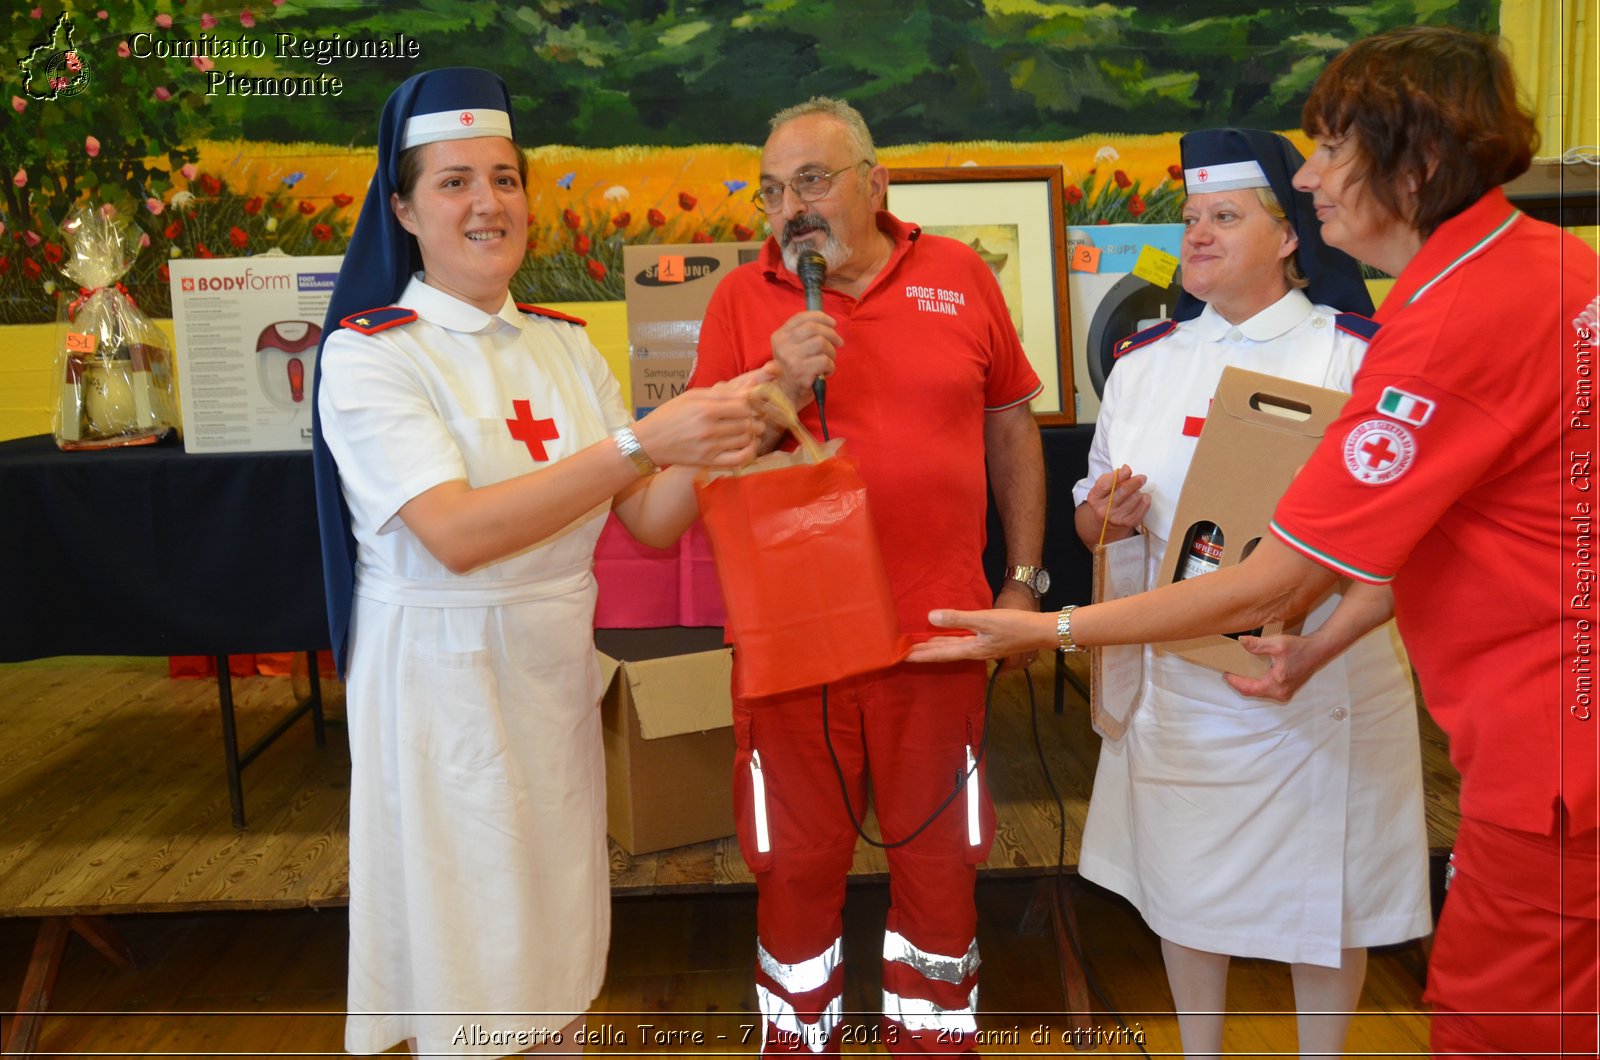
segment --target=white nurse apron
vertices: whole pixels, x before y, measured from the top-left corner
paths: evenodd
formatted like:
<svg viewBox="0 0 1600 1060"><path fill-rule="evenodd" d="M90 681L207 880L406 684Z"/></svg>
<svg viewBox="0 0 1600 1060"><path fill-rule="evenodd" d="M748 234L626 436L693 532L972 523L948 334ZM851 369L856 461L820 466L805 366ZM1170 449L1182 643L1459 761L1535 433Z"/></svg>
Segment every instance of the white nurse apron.
<svg viewBox="0 0 1600 1060"><path fill-rule="evenodd" d="M1082 875L1127 897L1161 937L1203 951L1336 967L1342 948L1393 943L1431 930L1416 712L1409 672L1391 624L1373 631L1308 681L1288 705L1239 696L1215 672L1154 648L1146 648L1146 681L1141 704L1121 741L1103 741L1079 862ZM1347 391L1366 344L1337 330L1333 312L1294 292L1236 328L1210 310L1129 356L1110 374L1086 476L1074 491L1080 504L1096 477L1124 464L1151 479L1152 505L1146 519L1152 585L1169 537L1185 532L1171 523L1202 419L1225 365ZM1317 628L1337 604L1336 596L1315 607L1304 628Z"/></svg>
<svg viewBox="0 0 1600 1060"><path fill-rule="evenodd" d="M602 985L609 938L609 871L606 853L604 771L599 718L600 676L593 645L593 550L608 507L598 507L539 546L461 576L446 572L393 513L412 487L395 488L395 477L448 478L454 460L475 487L524 473L578 451L627 419L615 382L578 328L506 311L500 320L414 283L400 303L418 308L424 320L373 336L351 335L330 344L325 360L323 420L352 506L359 552L347 707L353 760L351 831L351 951L346 1049L368 1053L414 1037L424 1055L500 1055L520 1051L587 1009ZM559 437L513 438L514 398L528 401L528 420L548 418ZM363 399L391 410L393 424L373 415ZM421 405L437 410L430 425Z"/></svg>

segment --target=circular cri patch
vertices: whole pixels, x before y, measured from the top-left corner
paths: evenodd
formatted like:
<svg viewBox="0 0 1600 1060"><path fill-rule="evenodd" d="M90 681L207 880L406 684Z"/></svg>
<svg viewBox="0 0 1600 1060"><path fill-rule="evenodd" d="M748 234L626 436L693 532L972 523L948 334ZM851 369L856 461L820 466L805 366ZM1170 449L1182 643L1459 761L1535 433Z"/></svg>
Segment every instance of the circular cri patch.
<svg viewBox="0 0 1600 1060"><path fill-rule="evenodd" d="M1388 420L1375 419L1362 422L1351 430L1345 441L1343 452L1347 468L1358 481L1370 485L1382 485L1396 480L1408 471L1416 456L1417 447L1414 437L1406 427Z"/></svg>

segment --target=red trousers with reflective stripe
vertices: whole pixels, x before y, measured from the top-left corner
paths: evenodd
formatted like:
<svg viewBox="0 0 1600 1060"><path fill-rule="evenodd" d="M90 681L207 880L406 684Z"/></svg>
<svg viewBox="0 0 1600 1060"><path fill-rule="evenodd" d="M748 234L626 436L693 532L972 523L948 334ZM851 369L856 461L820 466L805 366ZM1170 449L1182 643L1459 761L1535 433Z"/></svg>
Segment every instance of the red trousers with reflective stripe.
<svg viewBox="0 0 1600 1060"><path fill-rule="evenodd" d="M886 851L890 872L889 926L917 949L952 958L964 957L975 944L975 871L992 844L994 815L980 766L976 777L980 824L977 843L969 842L968 791L955 791L965 769L968 747L977 756L983 728L985 681L983 664L904 665L827 687L828 730L839 767L837 772L823 735L823 701L818 688L768 698L740 696L736 654L734 720L737 745L734 787L739 842L758 884L758 942L776 962L790 966L815 959L841 939L846 879L857 840L841 791L840 772L857 820L866 812L869 784L883 842L901 840L949 803L914 840ZM927 977L896 961L884 971L885 989L941 1008L966 1009L975 988L974 974L957 984ZM917 1031L889 1022L881 1031L889 1051L962 1051L972 1048L967 1036ZM758 981L811 1024L843 987L837 974L827 988L796 992L758 968ZM769 1051L796 1047L795 1041L769 1035ZM750 764L758 757L764 799L759 799ZM768 843L761 849L756 825L764 810ZM825 1051L837 1051L835 1034Z"/></svg>
<svg viewBox="0 0 1600 1060"><path fill-rule="evenodd" d="M1469 818L1462 818L1452 862L1455 869L1436 934L1425 997L1434 1007L1430 1048L1437 1057L1549 1055L1595 1057L1597 1048L1596 1023L1600 1015L1600 934L1597 930L1597 832L1562 839L1514 831Z"/></svg>

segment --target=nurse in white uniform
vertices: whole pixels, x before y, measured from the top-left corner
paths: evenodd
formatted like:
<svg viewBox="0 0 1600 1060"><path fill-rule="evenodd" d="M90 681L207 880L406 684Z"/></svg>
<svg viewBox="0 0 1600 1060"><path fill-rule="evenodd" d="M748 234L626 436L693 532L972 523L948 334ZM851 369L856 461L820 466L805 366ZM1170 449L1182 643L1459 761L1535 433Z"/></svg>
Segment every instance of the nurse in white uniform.
<svg viewBox="0 0 1600 1060"><path fill-rule="evenodd" d="M419 73L390 96L380 124L379 162L334 294L318 365L315 458L334 649L346 678L351 753L349 1051L373 1054L405 1040L423 1054L505 1055L534 1048L581 1049L574 1036L603 981L610 923L599 673L592 640L594 544L608 510L648 544L670 544L697 514L691 481L695 465L737 466L753 456L757 427L742 380L715 391L689 391L633 424L614 379L577 320L512 302L508 284L526 254L526 161L512 139L509 94L488 71L462 68Z"/></svg>
<svg viewBox="0 0 1600 1060"><path fill-rule="evenodd" d="M1366 635L1315 673L1285 704L1235 693L1218 673L1148 647L1143 700L1121 740L1103 742L1079 863L1082 875L1129 898L1160 938L1186 1055L1220 1053L1230 954L1291 963L1302 1055L1339 1055L1365 978L1366 948L1421 936L1431 929L1417 724L1409 672L1389 624ZM1078 533L1088 547L1137 532L1149 536L1152 580L1169 539L1188 533L1171 522L1202 422L1224 366L1233 366L1347 392L1376 325L1352 313L1371 310L1355 261L1322 243L1309 198L1289 185L1302 157L1281 135L1227 128L1191 133L1181 143L1187 194L1181 252L1185 298L1174 317L1121 343L1097 421L1088 474L1075 488ZM1312 610L1304 629L1322 627L1339 601L1335 596ZM1259 693L1266 687L1231 678L1237 687Z"/></svg>

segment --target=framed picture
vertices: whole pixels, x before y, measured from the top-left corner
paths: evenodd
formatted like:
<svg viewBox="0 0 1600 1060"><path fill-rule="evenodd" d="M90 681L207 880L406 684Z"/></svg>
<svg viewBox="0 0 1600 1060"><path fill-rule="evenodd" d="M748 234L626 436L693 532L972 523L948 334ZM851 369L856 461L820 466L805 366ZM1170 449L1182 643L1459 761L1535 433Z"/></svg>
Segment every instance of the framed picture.
<svg viewBox="0 0 1600 1060"><path fill-rule="evenodd" d="M954 238L973 247L995 273L1028 358L1044 387L1030 405L1041 425L1072 425L1075 421L1073 360L1066 278L1067 269L1062 172L1060 166L891 169L887 206L901 219L931 233Z"/></svg>

